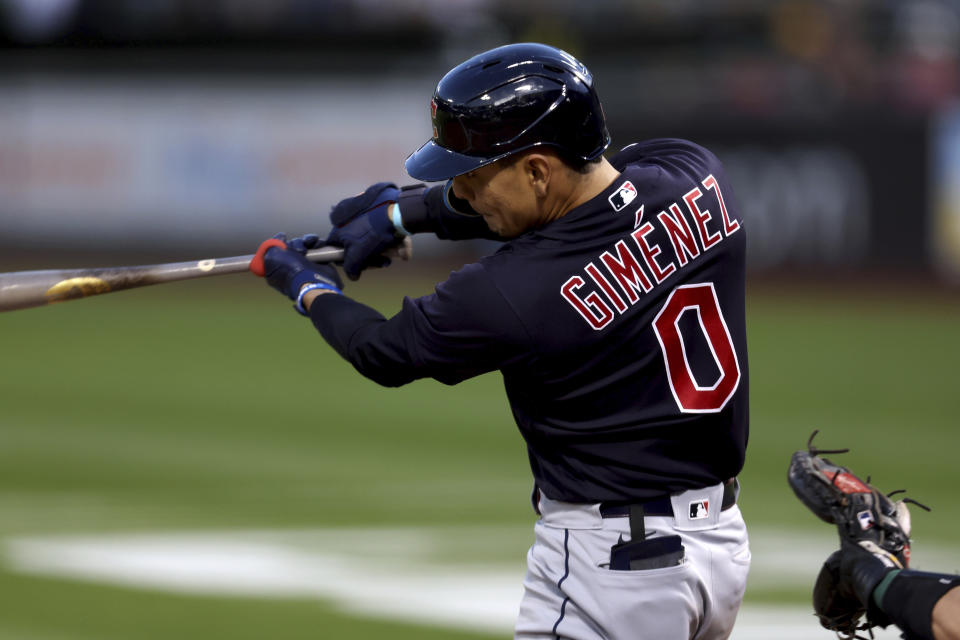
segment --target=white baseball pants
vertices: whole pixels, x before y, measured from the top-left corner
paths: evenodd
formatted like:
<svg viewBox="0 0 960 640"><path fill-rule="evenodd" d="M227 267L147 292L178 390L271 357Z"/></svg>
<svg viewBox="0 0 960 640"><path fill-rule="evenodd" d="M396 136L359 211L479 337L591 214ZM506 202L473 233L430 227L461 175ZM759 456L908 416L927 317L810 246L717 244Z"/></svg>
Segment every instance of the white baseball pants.
<svg viewBox="0 0 960 640"><path fill-rule="evenodd" d="M674 516L645 516L646 539L669 535L680 535L686 557L680 565L654 569L610 570L610 550L620 539L631 540L628 517L600 517L600 505L576 504L553 501L540 494L539 506L542 515L535 528L536 539L528 554L528 569L514 637L519 640L724 640L730 635L744 592L751 557L745 523L736 504L726 510L714 509L708 515L688 507L706 500L712 505L721 505L723 488L719 485L672 496Z"/></svg>

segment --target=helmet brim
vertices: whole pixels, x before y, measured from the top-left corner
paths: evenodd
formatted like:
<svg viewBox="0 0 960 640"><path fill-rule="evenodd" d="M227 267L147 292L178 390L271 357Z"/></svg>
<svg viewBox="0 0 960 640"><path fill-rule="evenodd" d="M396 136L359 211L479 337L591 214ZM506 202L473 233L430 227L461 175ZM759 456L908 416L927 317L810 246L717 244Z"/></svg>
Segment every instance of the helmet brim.
<svg viewBox="0 0 960 640"><path fill-rule="evenodd" d="M455 152L440 146L431 139L407 158L405 162L405 169L412 178L426 182L437 182L446 180L473 170L496 161L499 157L491 158L472 156Z"/></svg>

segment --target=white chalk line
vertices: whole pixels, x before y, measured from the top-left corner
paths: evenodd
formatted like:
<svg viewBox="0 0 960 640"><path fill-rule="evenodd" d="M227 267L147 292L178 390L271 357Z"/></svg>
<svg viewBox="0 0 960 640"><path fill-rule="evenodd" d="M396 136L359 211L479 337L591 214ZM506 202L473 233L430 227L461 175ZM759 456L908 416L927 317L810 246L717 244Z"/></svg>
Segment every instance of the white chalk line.
<svg viewBox="0 0 960 640"><path fill-rule="evenodd" d="M512 629L522 591L523 555L532 535L529 530L510 527L437 527L377 529L348 528L287 531L235 531L95 536L45 536L14 538L3 542L6 564L12 571L188 594L284 598L317 598L331 603L341 611L358 615L508 635ZM762 530L752 532L751 589L791 587L811 588L822 561L836 545L833 536ZM808 607L748 604L741 609L733 640L832 638L836 636L820 628ZM914 554L916 567L953 573L960 564L960 555L948 548L930 548ZM892 628L877 634L879 639L900 637ZM504 560L504 553L515 556L515 561Z"/></svg>

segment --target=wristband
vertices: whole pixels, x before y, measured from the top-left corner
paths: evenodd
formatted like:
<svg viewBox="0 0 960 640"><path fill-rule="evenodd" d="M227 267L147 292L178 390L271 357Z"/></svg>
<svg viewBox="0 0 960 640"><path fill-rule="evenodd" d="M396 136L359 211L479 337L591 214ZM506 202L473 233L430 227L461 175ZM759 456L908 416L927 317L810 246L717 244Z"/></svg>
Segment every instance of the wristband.
<svg viewBox="0 0 960 640"><path fill-rule="evenodd" d="M873 590L872 598L873 604L882 609L883 599L891 583L902 570L894 570L889 572Z"/></svg>
<svg viewBox="0 0 960 640"><path fill-rule="evenodd" d="M295 304L295 309L302 315L307 316L308 314L302 304L303 299L306 293L313 290L321 289L342 295L342 291L340 289L333 285L325 283L312 283L304 286L299 291Z"/></svg>
<svg viewBox="0 0 960 640"><path fill-rule="evenodd" d="M396 231L405 236L411 235L411 233L404 228L399 203L394 203L389 206L388 211L393 224Z"/></svg>

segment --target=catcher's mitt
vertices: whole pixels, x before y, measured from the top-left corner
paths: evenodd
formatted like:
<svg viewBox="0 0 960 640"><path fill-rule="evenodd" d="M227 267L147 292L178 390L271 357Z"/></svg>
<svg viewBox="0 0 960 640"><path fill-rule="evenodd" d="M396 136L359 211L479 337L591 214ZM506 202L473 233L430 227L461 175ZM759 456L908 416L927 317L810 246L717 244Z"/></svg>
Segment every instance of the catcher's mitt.
<svg viewBox="0 0 960 640"><path fill-rule="evenodd" d="M866 628L885 622L875 607L870 607L870 594L885 571L908 567L910 554L909 539L911 523L906 501L927 509L909 497L895 502L889 498L900 491L885 495L844 467L835 464L821 455L845 453L849 450L820 450L813 446L814 431L807 443L807 450L793 453L788 472L788 482L799 499L822 520L837 526L842 549L833 554L823 566L814 590L814 607L823 626L849 638L855 637L859 619L867 611L868 617ZM863 554L873 564L872 574L854 570L853 566Z"/></svg>

